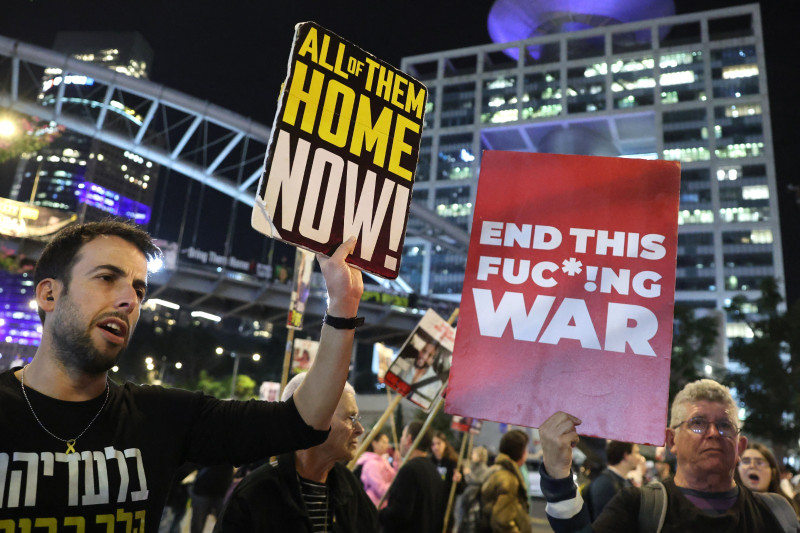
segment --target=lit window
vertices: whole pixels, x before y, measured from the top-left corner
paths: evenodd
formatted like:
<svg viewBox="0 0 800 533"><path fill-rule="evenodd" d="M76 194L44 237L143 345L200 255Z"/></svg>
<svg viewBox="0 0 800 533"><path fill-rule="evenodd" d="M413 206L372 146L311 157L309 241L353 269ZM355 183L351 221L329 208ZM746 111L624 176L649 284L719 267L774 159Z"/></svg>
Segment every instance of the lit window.
<svg viewBox="0 0 800 533"><path fill-rule="evenodd" d="M660 84L663 86L679 85L692 83L696 81L696 76L694 71L689 70L687 71L671 72L662 74L660 77Z"/></svg>
<svg viewBox="0 0 800 533"><path fill-rule="evenodd" d="M756 76L759 74L758 66L754 64L744 64L742 65L737 65L724 67L722 70L722 75L723 79L732 79Z"/></svg>
<svg viewBox="0 0 800 533"><path fill-rule="evenodd" d="M743 199L748 200L761 200L769 198L769 191L767 185L755 185L751 186L746 186L742 187L742 195Z"/></svg>

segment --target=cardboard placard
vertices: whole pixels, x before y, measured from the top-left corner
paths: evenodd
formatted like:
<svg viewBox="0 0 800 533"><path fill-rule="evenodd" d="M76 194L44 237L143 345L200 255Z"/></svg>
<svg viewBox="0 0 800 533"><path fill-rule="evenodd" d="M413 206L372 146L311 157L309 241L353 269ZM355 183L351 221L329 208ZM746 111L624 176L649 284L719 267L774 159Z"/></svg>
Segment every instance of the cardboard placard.
<svg viewBox="0 0 800 533"><path fill-rule="evenodd" d="M451 374L446 400L447 413L537 428L556 411L565 411L582 419L581 434L656 445L663 444L666 424L676 262L680 168L677 162L529 153L487 151L483 155Z"/></svg>
<svg viewBox="0 0 800 533"><path fill-rule="evenodd" d="M397 356L388 369L384 378L384 383L415 404L427 411L440 393L448 378L455 335L455 329L434 311L429 309L400 349Z"/></svg>
<svg viewBox="0 0 800 533"><path fill-rule="evenodd" d="M456 415L452 417L451 426L453 430L466 433L467 432L474 435L479 434L482 428L482 421L478 419L461 417Z"/></svg>
<svg viewBox="0 0 800 533"><path fill-rule="evenodd" d="M311 339L294 339L293 346L292 362L291 367L293 373L307 372L311 367L316 356L319 346L319 342Z"/></svg>
<svg viewBox="0 0 800 533"><path fill-rule="evenodd" d="M297 24L289 64L289 71L280 98L251 220L252 226L264 234L329 256L348 237L357 236L357 247L347 261L357 267L393 280L398 274L420 145L427 91L420 82L313 22Z"/></svg>
<svg viewBox="0 0 800 533"><path fill-rule="evenodd" d="M266 401L280 401L280 383L276 382L270 382L266 381L261 384L259 391L259 399Z"/></svg>
<svg viewBox="0 0 800 533"><path fill-rule="evenodd" d="M287 317L287 327L294 329L302 329L306 303L308 300L315 256L313 253L297 248L296 253L294 271L295 274L290 299L289 309Z"/></svg>

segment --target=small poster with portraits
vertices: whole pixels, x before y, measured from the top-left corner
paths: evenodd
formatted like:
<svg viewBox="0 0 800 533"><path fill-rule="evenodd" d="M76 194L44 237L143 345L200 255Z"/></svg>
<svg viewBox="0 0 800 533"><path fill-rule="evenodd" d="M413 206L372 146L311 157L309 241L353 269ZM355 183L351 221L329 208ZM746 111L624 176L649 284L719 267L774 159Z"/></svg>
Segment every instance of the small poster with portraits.
<svg viewBox="0 0 800 533"><path fill-rule="evenodd" d="M386 373L395 355L394 350L382 343L374 343L374 356L377 361L377 381L382 384L384 383Z"/></svg>
<svg viewBox="0 0 800 533"><path fill-rule="evenodd" d="M453 415L451 423L451 429L461 432L476 435L480 433L482 426L482 422L480 419L464 417L456 415Z"/></svg>
<svg viewBox="0 0 800 533"><path fill-rule="evenodd" d="M455 329L432 309L428 309L426 313L400 349L397 356L388 368L383 382L412 402L428 412L435 398L440 395L449 375L455 333Z"/></svg>
<svg viewBox="0 0 800 533"><path fill-rule="evenodd" d="M259 399L265 401L280 401L280 383L276 382L270 382L266 381L261 384L259 391Z"/></svg>
<svg viewBox="0 0 800 533"><path fill-rule="evenodd" d="M291 371L296 374L306 372L310 369L318 350L319 342L311 339L294 339Z"/></svg>
<svg viewBox="0 0 800 533"><path fill-rule="evenodd" d="M290 298L289 312L287 318L287 327L295 330L302 329L305 312L305 308L308 300L315 257L315 254L303 249L299 248L296 251L294 271L295 275Z"/></svg>

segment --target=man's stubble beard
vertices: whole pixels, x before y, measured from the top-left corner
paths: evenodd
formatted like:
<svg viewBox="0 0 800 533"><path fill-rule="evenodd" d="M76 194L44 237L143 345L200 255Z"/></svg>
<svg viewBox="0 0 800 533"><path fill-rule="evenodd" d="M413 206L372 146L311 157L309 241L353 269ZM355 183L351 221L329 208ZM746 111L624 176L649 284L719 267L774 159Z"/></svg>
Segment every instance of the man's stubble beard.
<svg viewBox="0 0 800 533"><path fill-rule="evenodd" d="M77 324L79 313L69 295L65 294L62 297L62 308L59 313L52 317L54 321L53 328L54 353L57 360L68 369L91 375L96 375L105 373L115 366L127 347L127 341L115 356L106 355L96 348L89 333L81 324Z"/></svg>

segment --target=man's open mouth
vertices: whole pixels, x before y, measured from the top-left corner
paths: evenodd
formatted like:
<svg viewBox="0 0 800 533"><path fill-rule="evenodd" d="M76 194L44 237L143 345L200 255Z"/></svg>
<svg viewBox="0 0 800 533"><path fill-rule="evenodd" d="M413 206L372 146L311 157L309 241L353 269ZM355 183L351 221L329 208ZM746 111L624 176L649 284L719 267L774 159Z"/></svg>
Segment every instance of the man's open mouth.
<svg viewBox="0 0 800 533"><path fill-rule="evenodd" d="M97 323L97 327L102 329L121 339L126 337L128 329L127 325L122 320L115 318L107 318Z"/></svg>

